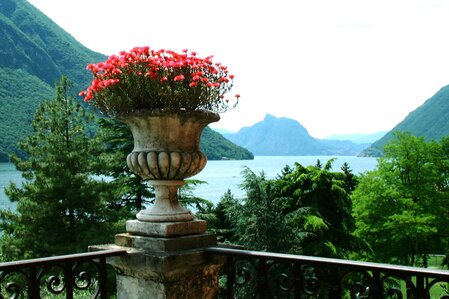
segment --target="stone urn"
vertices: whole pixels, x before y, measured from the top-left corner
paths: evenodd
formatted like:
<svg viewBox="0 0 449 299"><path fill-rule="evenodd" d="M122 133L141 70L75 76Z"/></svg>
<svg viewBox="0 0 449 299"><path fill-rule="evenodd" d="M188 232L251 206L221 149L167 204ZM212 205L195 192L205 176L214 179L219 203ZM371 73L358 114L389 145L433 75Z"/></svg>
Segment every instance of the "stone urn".
<svg viewBox="0 0 449 299"><path fill-rule="evenodd" d="M145 222L184 222L193 220L193 215L189 210L179 204L178 199L178 190L184 183L184 179L194 176L205 167L207 160L206 155L200 151L200 139L204 128L210 123L218 121L220 118L218 114L206 111L180 111L176 113L170 113L162 111L141 110L129 114L118 116L118 120L122 121L130 127L134 140L134 149L127 157L127 165L135 173L148 181L150 185L154 186L156 196L154 204L149 208L141 210L137 215L137 220Z"/></svg>

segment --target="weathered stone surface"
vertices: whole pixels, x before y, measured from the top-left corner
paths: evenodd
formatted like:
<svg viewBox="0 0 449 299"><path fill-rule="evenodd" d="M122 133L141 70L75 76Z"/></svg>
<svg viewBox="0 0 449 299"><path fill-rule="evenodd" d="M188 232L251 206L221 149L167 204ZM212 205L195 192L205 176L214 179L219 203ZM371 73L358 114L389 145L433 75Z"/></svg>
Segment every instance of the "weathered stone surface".
<svg viewBox="0 0 449 299"><path fill-rule="evenodd" d="M165 252L186 250L203 248L217 245L216 235L210 233L186 236L167 238L144 236L134 235L127 233L115 235L115 244L119 246L129 247L148 252Z"/></svg>
<svg viewBox="0 0 449 299"><path fill-rule="evenodd" d="M157 253L140 250L128 247L128 255L108 259L108 263L118 270L117 279L117 290L119 299L141 299L148 298L171 299L179 298L188 299L208 299L217 298L218 294L218 272L223 264L223 258L209 255L200 249L196 249L171 252L161 252ZM89 250L98 250L122 248L117 245L102 245L98 246L91 246Z"/></svg>
<svg viewBox="0 0 449 299"><path fill-rule="evenodd" d="M170 280L166 280L162 279L158 280L139 277L128 276L123 274L117 275L117 298L122 299L145 299L149 298L162 299L209 299L218 298L218 277L219 265L210 265L201 268L197 268L195 272L186 273L179 277L174 277Z"/></svg>
<svg viewBox="0 0 449 299"><path fill-rule="evenodd" d="M179 204L178 197L178 189L184 184L184 180L148 180L147 182L154 187L156 200L153 205L146 209L141 210L135 217L142 222L186 222L194 220L193 214L185 207Z"/></svg>
<svg viewBox="0 0 449 299"><path fill-rule="evenodd" d="M150 208L142 210L136 215L137 219L148 222L182 222L194 220L192 213L179 204L177 195L179 187L183 184L183 180L200 172L205 166L208 158L201 152L200 140L203 129L210 123L220 120L219 114L206 111L186 111L180 110L175 113L162 110L146 110L142 109L116 116L121 121L129 126L133 136L134 146L132 153L128 154L127 161L128 167L135 173L145 179L149 179L148 183L155 187L155 202Z"/></svg>
<svg viewBox="0 0 449 299"><path fill-rule="evenodd" d="M177 236L182 236L196 234L201 234L206 232L207 226L206 221L202 220L196 220L184 222L145 222L137 220L130 220L126 222L126 230L127 232L135 235L152 236L168 237Z"/></svg>
<svg viewBox="0 0 449 299"><path fill-rule="evenodd" d="M200 142L201 135L203 130L209 123L218 121L220 117L218 114L205 111L189 111L173 113L167 113L162 111L146 110L141 110L118 117L121 121L127 124L132 132L134 141L134 146L133 153L138 154L152 152L157 155L156 159L152 158L140 159L148 165L139 165L138 157L134 158L136 161L128 166L139 175L148 179L184 179L193 176L203 169L206 161L199 163L191 162L201 153ZM174 163L168 163L169 155L174 152L181 154L181 161ZM161 171L161 168L179 167L179 165L185 165L179 169L175 169L175 171ZM183 158L182 153L192 153L196 157L191 158L187 158L190 154ZM157 171L149 172L147 166L158 169ZM162 158L158 156L162 152L168 157ZM172 177L165 174L172 172ZM166 167L162 166L159 164L165 164ZM155 167L151 166L156 163Z"/></svg>

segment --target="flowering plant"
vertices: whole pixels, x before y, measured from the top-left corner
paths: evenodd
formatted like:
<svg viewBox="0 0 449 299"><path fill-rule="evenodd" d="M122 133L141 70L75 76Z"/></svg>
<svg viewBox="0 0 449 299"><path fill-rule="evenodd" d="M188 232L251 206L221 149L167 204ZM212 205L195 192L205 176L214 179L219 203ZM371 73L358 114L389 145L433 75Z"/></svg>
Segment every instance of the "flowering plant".
<svg viewBox="0 0 449 299"><path fill-rule="evenodd" d="M148 47L137 47L128 52L123 51L116 55L112 55L104 62L88 65L87 69L92 71L94 78L90 86L79 94L87 102L91 102L104 113L112 116L129 113L141 109L151 110L156 109L171 112L182 110L190 111L195 110L206 110L214 112L223 112L236 106L240 95L235 95L231 104L226 95L232 87L234 76L229 74L226 66L212 62L212 56L200 59L194 52L188 53L187 49L179 53L169 50L153 50Z"/></svg>

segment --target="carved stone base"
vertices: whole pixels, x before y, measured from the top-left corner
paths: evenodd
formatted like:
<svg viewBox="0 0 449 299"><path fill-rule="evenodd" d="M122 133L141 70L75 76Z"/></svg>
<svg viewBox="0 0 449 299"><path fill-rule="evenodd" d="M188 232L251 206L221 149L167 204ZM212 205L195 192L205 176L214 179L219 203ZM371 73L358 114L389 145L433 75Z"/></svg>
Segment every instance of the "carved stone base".
<svg viewBox="0 0 449 299"><path fill-rule="evenodd" d="M117 234L115 237L115 244L119 246L133 248L154 253L165 252L180 251L194 249L204 248L217 245L216 235L208 233L189 236L184 236L172 238L167 238L143 236L132 235L127 233L122 234Z"/></svg>
<svg viewBox="0 0 449 299"><path fill-rule="evenodd" d="M181 236L199 234L205 233L207 228L207 223L203 220L196 220L184 222L144 222L137 220L128 220L126 223L126 231L131 234L138 235L147 236L166 237Z"/></svg>
<svg viewBox="0 0 449 299"><path fill-rule="evenodd" d="M154 187L156 198L154 204L147 209L141 210L136 216L137 219L144 222L182 222L191 221L194 219L192 213L178 202L178 189L184 184L184 180L148 180L148 183Z"/></svg>

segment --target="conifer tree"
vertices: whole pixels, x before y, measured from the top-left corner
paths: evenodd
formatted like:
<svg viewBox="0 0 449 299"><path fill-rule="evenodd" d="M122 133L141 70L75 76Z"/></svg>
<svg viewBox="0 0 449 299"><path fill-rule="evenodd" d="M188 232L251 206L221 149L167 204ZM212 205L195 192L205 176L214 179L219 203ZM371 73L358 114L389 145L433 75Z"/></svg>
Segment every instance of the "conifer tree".
<svg viewBox="0 0 449 299"><path fill-rule="evenodd" d="M291 201L284 203L284 212L290 226L300 238L302 254L332 257L347 258L349 254L366 248L366 244L360 239L352 235L355 228L355 221L352 215L352 203L350 199L350 195L356 184L356 179L347 164L343 165L342 172L332 172L332 164L336 159L331 159L324 164L318 160L315 166L309 166L305 167L296 162L294 169L285 172L284 176L279 178L278 183L282 196L291 197Z"/></svg>
<svg viewBox="0 0 449 299"><path fill-rule="evenodd" d="M245 248L253 250L277 252L289 252L292 246L292 241L294 238L282 212L282 208L285 198L280 198L275 189L275 181L266 178L264 173L256 174L247 167L242 171L243 181L241 188L246 191L246 195L243 199L236 201L229 197L225 203L225 212L230 222L230 227L233 231L234 237L228 236L239 244L245 246Z"/></svg>
<svg viewBox="0 0 449 299"><path fill-rule="evenodd" d="M69 95L71 84L64 76L56 86L56 95L54 99L42 103L37 109L32 125L32 134L20 142L19 146L27 154L28 158L12 157L12 161L25 179L21 186L11 184L5 190L8 197L17 204L16 211L0 211L0 227L3 232L0 242L2 258L8 260L28 258L86 251L88 245L112 241L114 233L119 230L117 224L119 215L116 210L110 208L112 197L108 183L92 176L92 163L98 155L99 145L95 139L88 138L88 125L94 120L94 116L87 111Z"/></svg>

